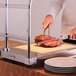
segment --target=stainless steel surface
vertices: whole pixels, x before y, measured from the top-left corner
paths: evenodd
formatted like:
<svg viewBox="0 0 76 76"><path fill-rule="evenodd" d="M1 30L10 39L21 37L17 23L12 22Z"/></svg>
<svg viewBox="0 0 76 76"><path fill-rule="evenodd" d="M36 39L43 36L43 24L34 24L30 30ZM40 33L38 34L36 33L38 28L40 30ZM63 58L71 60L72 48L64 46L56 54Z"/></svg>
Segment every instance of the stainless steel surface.
<svg viewBox="0 0 76 76"><path fill-rule="evenodd" d="M30 54L31 48L30 43L31 45L31 10L32 4L32 0L29 0L29 2L30 6L28 12L29 10L28 15L28 58L30 58Z"/></svg>
<svg viewBox="0 0 76 76"><path fill-rule="evenodd" d="M27 65L32 65L37 63L37 57L36 59L37 55L36 53L32 53L31 51L30 56L30 58L28 58L28 56L27 51L22 50L14 48L10 48L10 50L8 52L3 50L1 50L1 56L8 59L16 61L23 63Z"/></svg>
<svg viewBox="0 0 76 76"><path fill-rule="evenodd" d="M28 58L28 53L27 55L28 51L19 49L13 47L8 49L10 50L8 52L6 51L3 50L5 49L1 49L1 56L8 59L20 62L28 65L32 65L37 63L37 59L41 60L55 57L60 57L60 56L64 57L71 56L69 57L76 55L76 48L74 49L75 48L72 49L62 50L58 52L47 53L45 54L40 54L32 52L30 52L30 58Z"/></svg>
<svg viewBox="0 0 76 76"><path fill-rule="evenodd" d="M5 0L5 35L8 35L8 0ZM5 37L5 48L8 52L8 37Z"/></svg>
<svg viewBox="0 0 76 76"><path fill-rule="evenodd" d="M6 37L19 40L26 41L27 41L27 38L22 38L19 36L9 35L11 34L6 35L2 33L0 33L1 38L2 37Z"/></svg>
<svg viewBox="0 0 76 76"><path fill-rule="evenodd" d="M8 4L8 8L14 8L17 9L15 8L19 9L17 8L22 9L29 9L30 5L22 4Z"/></svg>
<svg viewBox="0 0 76 76"><path fill-rule="evenodd" d="M8 34L8 0L5 0L5 34Z"/></svg>
<svg viewBox="0 0 76 76"><path fill-rule="evenodd" d="M8 52L8 36L7 38L8 34L8 0L5 0L5 49L4 49L6 52L6 48ZM30 58L30 46L31 40L30 42L31 38L30 40L31 36L31 10L32 0L29 0L29 4L30 4L28 8L29 8L28 11L29 9L28 16L28 58Z"/></svg>
<svg viewBox="0 0 76 76"><path fill-rule="evenodd" d="M8 37L10 37L15 38L13 37L8 35L8 8L13 8L15 7L20 8L20 7L23 8L24 8L24 7L25 5L19 5L21 6L16 5L18 6L9 4L9 7L8 6L8 0L5 0L5 35L2 34L0 35L5 37L5 48L3 48L2 52L1 50L1 55L2 57L16 61L21 62L28 65L32 65L36 63L37 63L36 53L35 55L35 53L31 53L30 51L31 47L30 49L31 37L31 12L32 0L29 0L29 4L31 5L26 5L27 6L25 8L28 9L28 37L27 35L28 39L27 37L28 43L28 49L26 53L26 51L22 51L18 49L13 49L13 47L11 51L11 49L8 49ZM12 6L13 7L11 7L11 6Z"/></svg>

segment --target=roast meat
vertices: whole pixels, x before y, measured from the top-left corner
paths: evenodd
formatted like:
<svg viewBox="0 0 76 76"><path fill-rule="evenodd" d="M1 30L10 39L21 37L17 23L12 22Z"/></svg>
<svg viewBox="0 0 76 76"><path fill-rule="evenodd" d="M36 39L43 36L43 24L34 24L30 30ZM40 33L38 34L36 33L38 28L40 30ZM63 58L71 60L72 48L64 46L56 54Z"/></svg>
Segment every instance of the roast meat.
<svg viewBox="0 0 76 76"><path fill-rule="evenodd" d="M45 40L41 42L38 43L38 46L50 47L54 47L62 44L64 42L61 40L56 39L52 40L53 39L49 40Z"/></svg>
<svg viewBox="0 0 76 76"><path fill-rule="evenodd" d="M50 39L54 39L56 37L45 35L39 35L35 37L35 43L39 44L37 43L39 42Z"/></svg>
<svg viewBox="0 0 76 76"><path fill-rule="evenodd" d="M63 42L63 41L52 36L44 35L40 35L35 37L35 42L38 46L49 47L54 47L62 44Z"/></svg>

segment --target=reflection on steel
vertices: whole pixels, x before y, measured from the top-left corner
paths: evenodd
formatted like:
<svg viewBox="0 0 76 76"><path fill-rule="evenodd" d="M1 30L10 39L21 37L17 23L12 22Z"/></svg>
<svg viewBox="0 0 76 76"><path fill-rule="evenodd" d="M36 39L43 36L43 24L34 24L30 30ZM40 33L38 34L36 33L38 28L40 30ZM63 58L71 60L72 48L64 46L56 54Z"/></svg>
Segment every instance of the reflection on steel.
<svg viewBox="0 0 76 76"><path fill-rule="evenodd" d="M2 37L6 37L14 39L22 40L23 41L27 41L27 38L22 38L18 36L11 35L7 35L0 33L1 38Z"/></svg>
<svg viewBox="0 0 76 76"><path fill-rule="evenodd" d="M32 0L29 0L30 8L29 6L28 15L28 58L30 58L30 54L31 48L30 43L31 45L31 12Z"/></svg>
<svg viewBox="0 0 76 76"><path fill-rule="evenodd" d="M5 35L8 35L8 0L5 0ZM5 37L5 50L6 48L8 52L8 37Z"/></svg>

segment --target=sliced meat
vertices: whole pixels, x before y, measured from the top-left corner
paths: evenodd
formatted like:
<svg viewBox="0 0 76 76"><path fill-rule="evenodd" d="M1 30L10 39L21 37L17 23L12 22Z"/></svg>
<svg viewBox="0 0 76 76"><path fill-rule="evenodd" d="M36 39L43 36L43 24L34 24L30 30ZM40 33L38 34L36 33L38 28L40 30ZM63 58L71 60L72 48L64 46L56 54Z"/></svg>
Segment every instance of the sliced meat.
<svg viewBox="0 0 76 76"><path fill-rule="evenodd" d="M38 43L38 46L50 47L54 47L62 44L64 42L61 40L56 39L52 39L50 40L46 40Z"/></svg>
<svg viewBox="0 0 76 76"><path fill-rule="evenodd" d="M35 42L38 46L49 47L54 47L62 44L63 42L63 41L52 36L44 35L40 35L35 37Z"/></svg>

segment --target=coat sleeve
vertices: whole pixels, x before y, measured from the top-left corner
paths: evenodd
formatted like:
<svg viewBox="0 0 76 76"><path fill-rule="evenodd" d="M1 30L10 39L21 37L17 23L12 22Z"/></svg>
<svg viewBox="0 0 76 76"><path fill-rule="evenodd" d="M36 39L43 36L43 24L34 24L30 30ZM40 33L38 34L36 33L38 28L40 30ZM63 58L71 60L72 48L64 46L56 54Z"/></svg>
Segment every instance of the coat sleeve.
<svg viewBox="0 0 76 76"><path fill-rule="evenodd" d="M47 14L51 14L53 17L54 19L56 16L62 8L65 1L66 0L50 0L49 7L49 11L51 11Z"/></svg>

